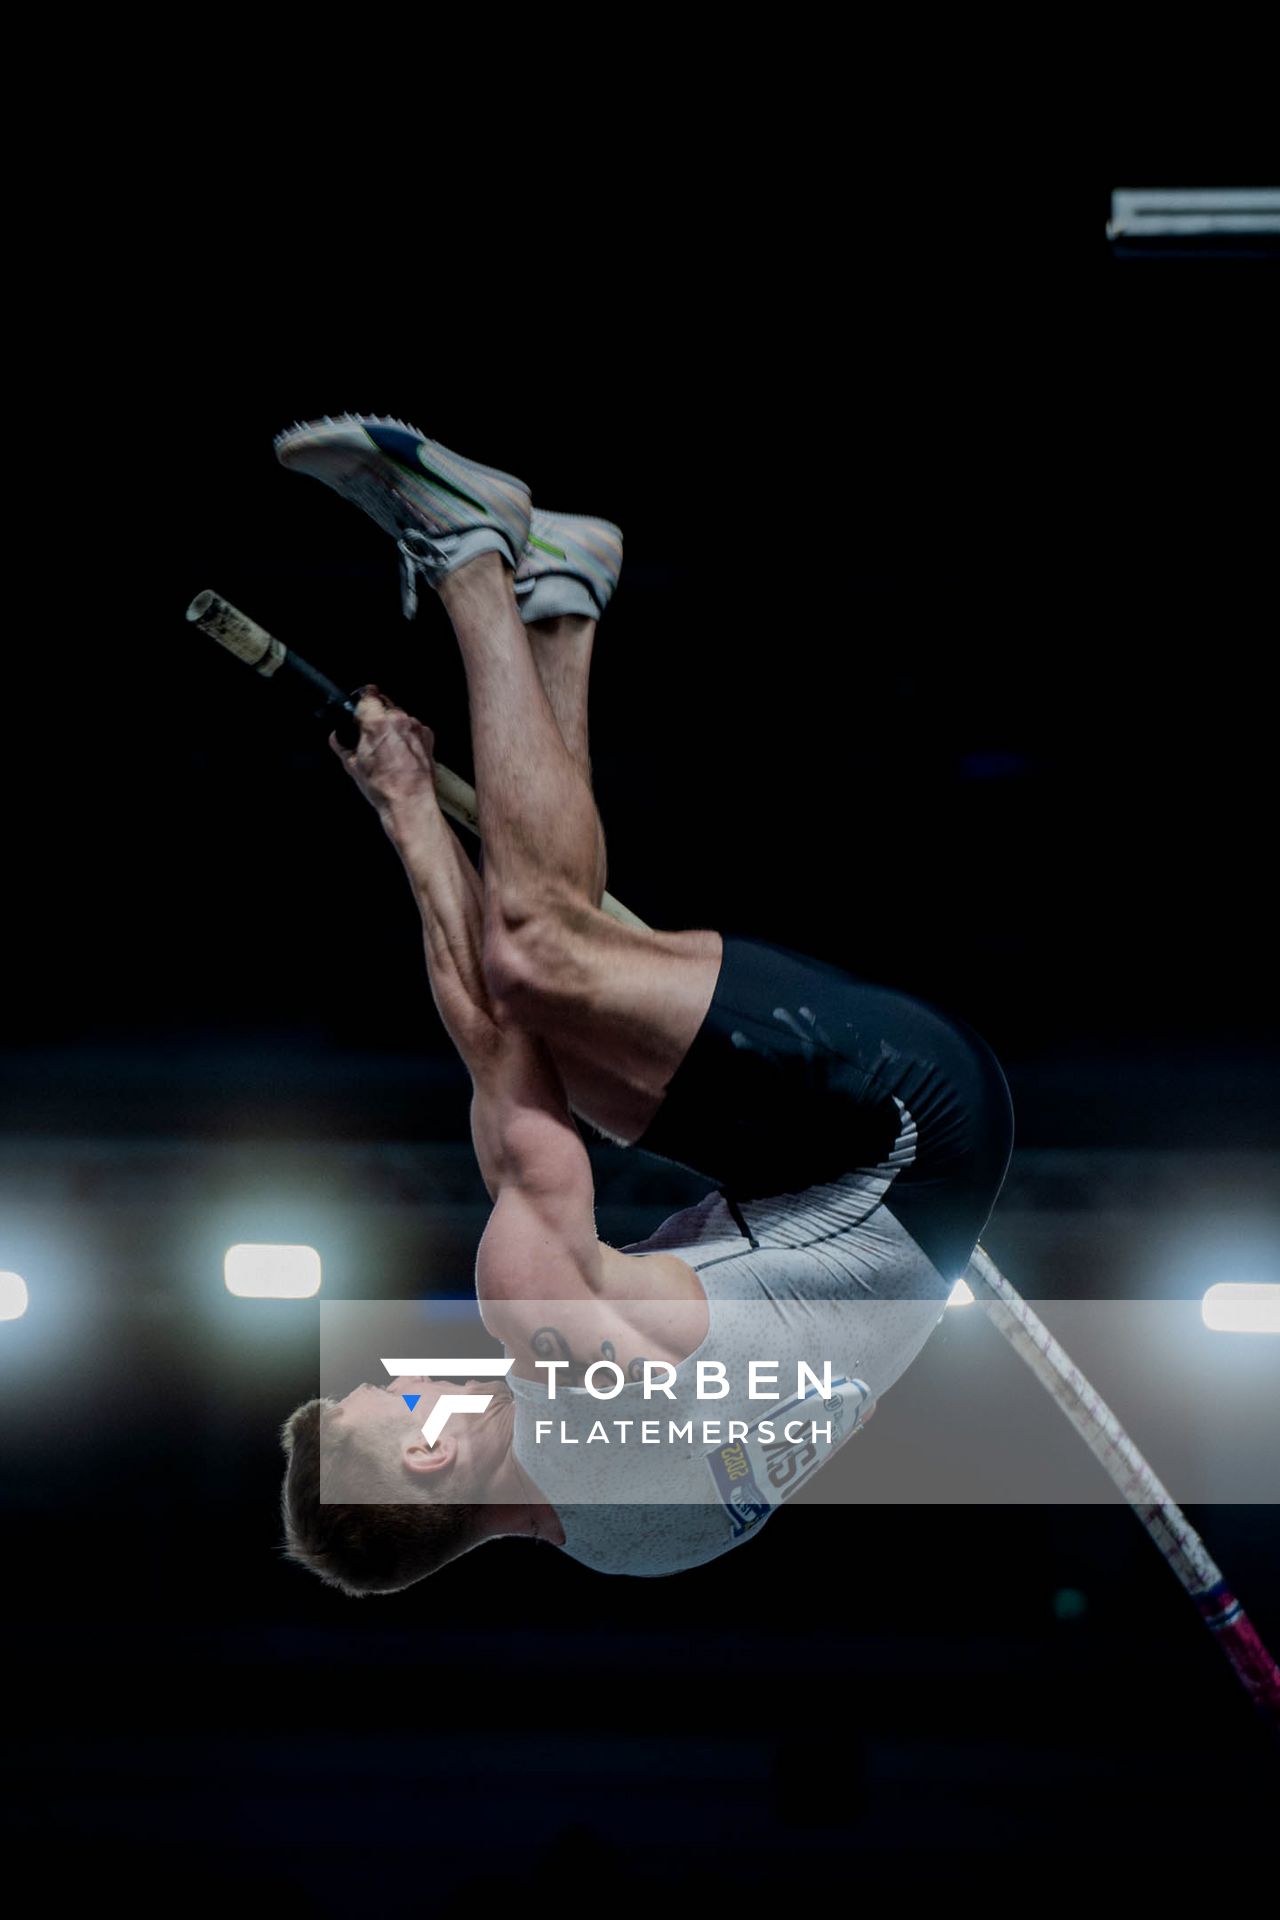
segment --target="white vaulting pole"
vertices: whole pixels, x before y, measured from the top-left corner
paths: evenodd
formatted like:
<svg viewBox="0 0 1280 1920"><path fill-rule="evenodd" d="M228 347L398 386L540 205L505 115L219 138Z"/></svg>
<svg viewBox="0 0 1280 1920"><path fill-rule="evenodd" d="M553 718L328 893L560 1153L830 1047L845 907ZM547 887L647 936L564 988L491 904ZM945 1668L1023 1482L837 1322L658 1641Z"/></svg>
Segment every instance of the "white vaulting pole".
<svg viewBox="0 0 1280 1920"><path fill-rule="evenodd" d="M1197 1533L1106 1404L1042 1322L979 1245L964 1276L979 1304L1046 1388L1137 1515L1214 1636L1255 1705L1274 1728L1280 1728L1280 1670Z"/></svg>

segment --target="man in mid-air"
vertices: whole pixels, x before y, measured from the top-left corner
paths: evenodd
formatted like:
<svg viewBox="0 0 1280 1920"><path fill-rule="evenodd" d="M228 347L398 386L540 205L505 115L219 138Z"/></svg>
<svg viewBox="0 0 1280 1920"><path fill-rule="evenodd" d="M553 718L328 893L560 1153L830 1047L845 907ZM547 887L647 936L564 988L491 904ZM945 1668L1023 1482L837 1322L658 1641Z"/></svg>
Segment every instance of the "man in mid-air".
<svg viewBox="0 0 1280 1920"><path fill-rule="evenodd" d="M552 1544L600 1571L655 1576L700 1564L749 1538L860 1426L923 1345L987 1223L1012 1156L1013 1116L1007 1082L989 1046L963 1021L921 1000L776 945L718 930L651 931L604 912L605 840L589 782L587 688L594 633L621 573L622 534L606 520L536 510L521 480L457 455L398 421L344 415L279 435L277 458L359 503L396 539L409 618L424 580L443 602L463 657L469 696L482 853L479 871L438 806L431 731L369 686L360 696L358 745L331 744L397 849L422 914L430 992L472 1079L472 1143L493 1208L476 1256L476 1290L484 1322L512 1359L507 1380L475 1382L491 1399L483 1413L449 1418L430 1443L426 1415L457 1382L406 1376L304 1404L285 1422L283 1512L288 1553L349 1594L399 1590L490 1539L514 1534ZM574 1115L617 1144L640 1147L703 1174L716 1188L638 1244L617 1250L596 1236L591 1163ZM705 1361L720 1362L726 1390L711 1406L729 1440L589 1444L598 1424L685 1411ZM748 1368L767 1358L781 1369L764 1424ZM795 1380L795 1361L837 1366L817 1396ZM609 1361L619 1388L602 1404L587 1370Z"/></svg>

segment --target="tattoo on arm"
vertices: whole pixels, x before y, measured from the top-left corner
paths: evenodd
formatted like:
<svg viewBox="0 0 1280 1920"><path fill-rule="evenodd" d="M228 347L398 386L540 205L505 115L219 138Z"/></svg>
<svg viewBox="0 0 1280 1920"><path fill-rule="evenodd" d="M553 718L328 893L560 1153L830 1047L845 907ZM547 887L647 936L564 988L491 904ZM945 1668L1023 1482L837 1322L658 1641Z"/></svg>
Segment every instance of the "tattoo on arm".
<svg viewBox="0 0 1280 1920"><path fill-rule="evenodd" d="M635 1357L627 1365L625 1370L628 1381L640 1383L643 1379L643 1370L646 1363L644 1357ZM601 1356L606 1359L618 1364L616 1349L612 1341L606 1340L601 1343Z"/></svg>
<svg viewBox="0 0 1280 1920"><path fill-rule="evenodd" d="M536 1329L530 1337L530 1349L535 1359L553 1359L568 1362L568 1371L564 1383L574 1386L584 1386L587 1363L575 1358L562 1332L557 1328L548 1325ZM624 1370L628 1382L642 1382L645 1363L644 1357L635 1357L627 1363ZM607 1338L601 1342L600 1357L620 1366L615 1343Z"/></svg>

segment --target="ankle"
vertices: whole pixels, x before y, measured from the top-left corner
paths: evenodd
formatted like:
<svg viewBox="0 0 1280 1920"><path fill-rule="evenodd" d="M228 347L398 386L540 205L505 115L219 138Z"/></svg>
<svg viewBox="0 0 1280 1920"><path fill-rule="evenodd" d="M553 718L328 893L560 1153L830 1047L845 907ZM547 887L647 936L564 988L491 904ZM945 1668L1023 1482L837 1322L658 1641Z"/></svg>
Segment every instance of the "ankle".
<svg viewBox="0 0 1280 1920"><path fill-rule="evenodd" d="M575 614L564 614L527 622L527 630L531 637L563 642L582 641L588 638L595 632L596 620L591 616Z"/></svg>
<svg viewBox="0 0 1280 1920"><path fill-rule="evenodd" d="M492 595L495 590L513 595L511 567L500 553L490 550L477 555L442 576L437 586L438 597L447 605L473 595Z"/></svg>

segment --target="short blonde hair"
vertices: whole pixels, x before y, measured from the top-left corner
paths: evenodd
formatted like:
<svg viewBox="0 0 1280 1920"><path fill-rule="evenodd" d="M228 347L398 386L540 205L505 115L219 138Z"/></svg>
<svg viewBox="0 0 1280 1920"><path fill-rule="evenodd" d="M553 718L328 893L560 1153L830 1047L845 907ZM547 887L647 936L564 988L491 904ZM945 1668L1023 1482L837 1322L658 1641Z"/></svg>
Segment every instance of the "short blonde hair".
<svg viewBox="0 0 1280 1920"><path fill-rule="evenodd" d="M281 1427L280 1440L288 1462L280 1494L285 1557L311 1569L328 1584L351 1596L397 1592L411 1585L479 1544L485 1507L451 1502L400 1504L320 1501L321 1436L324 1431L325 1445L340 1444L330 1424L337 1402L317 1397L297 1407Z"/></svg>

